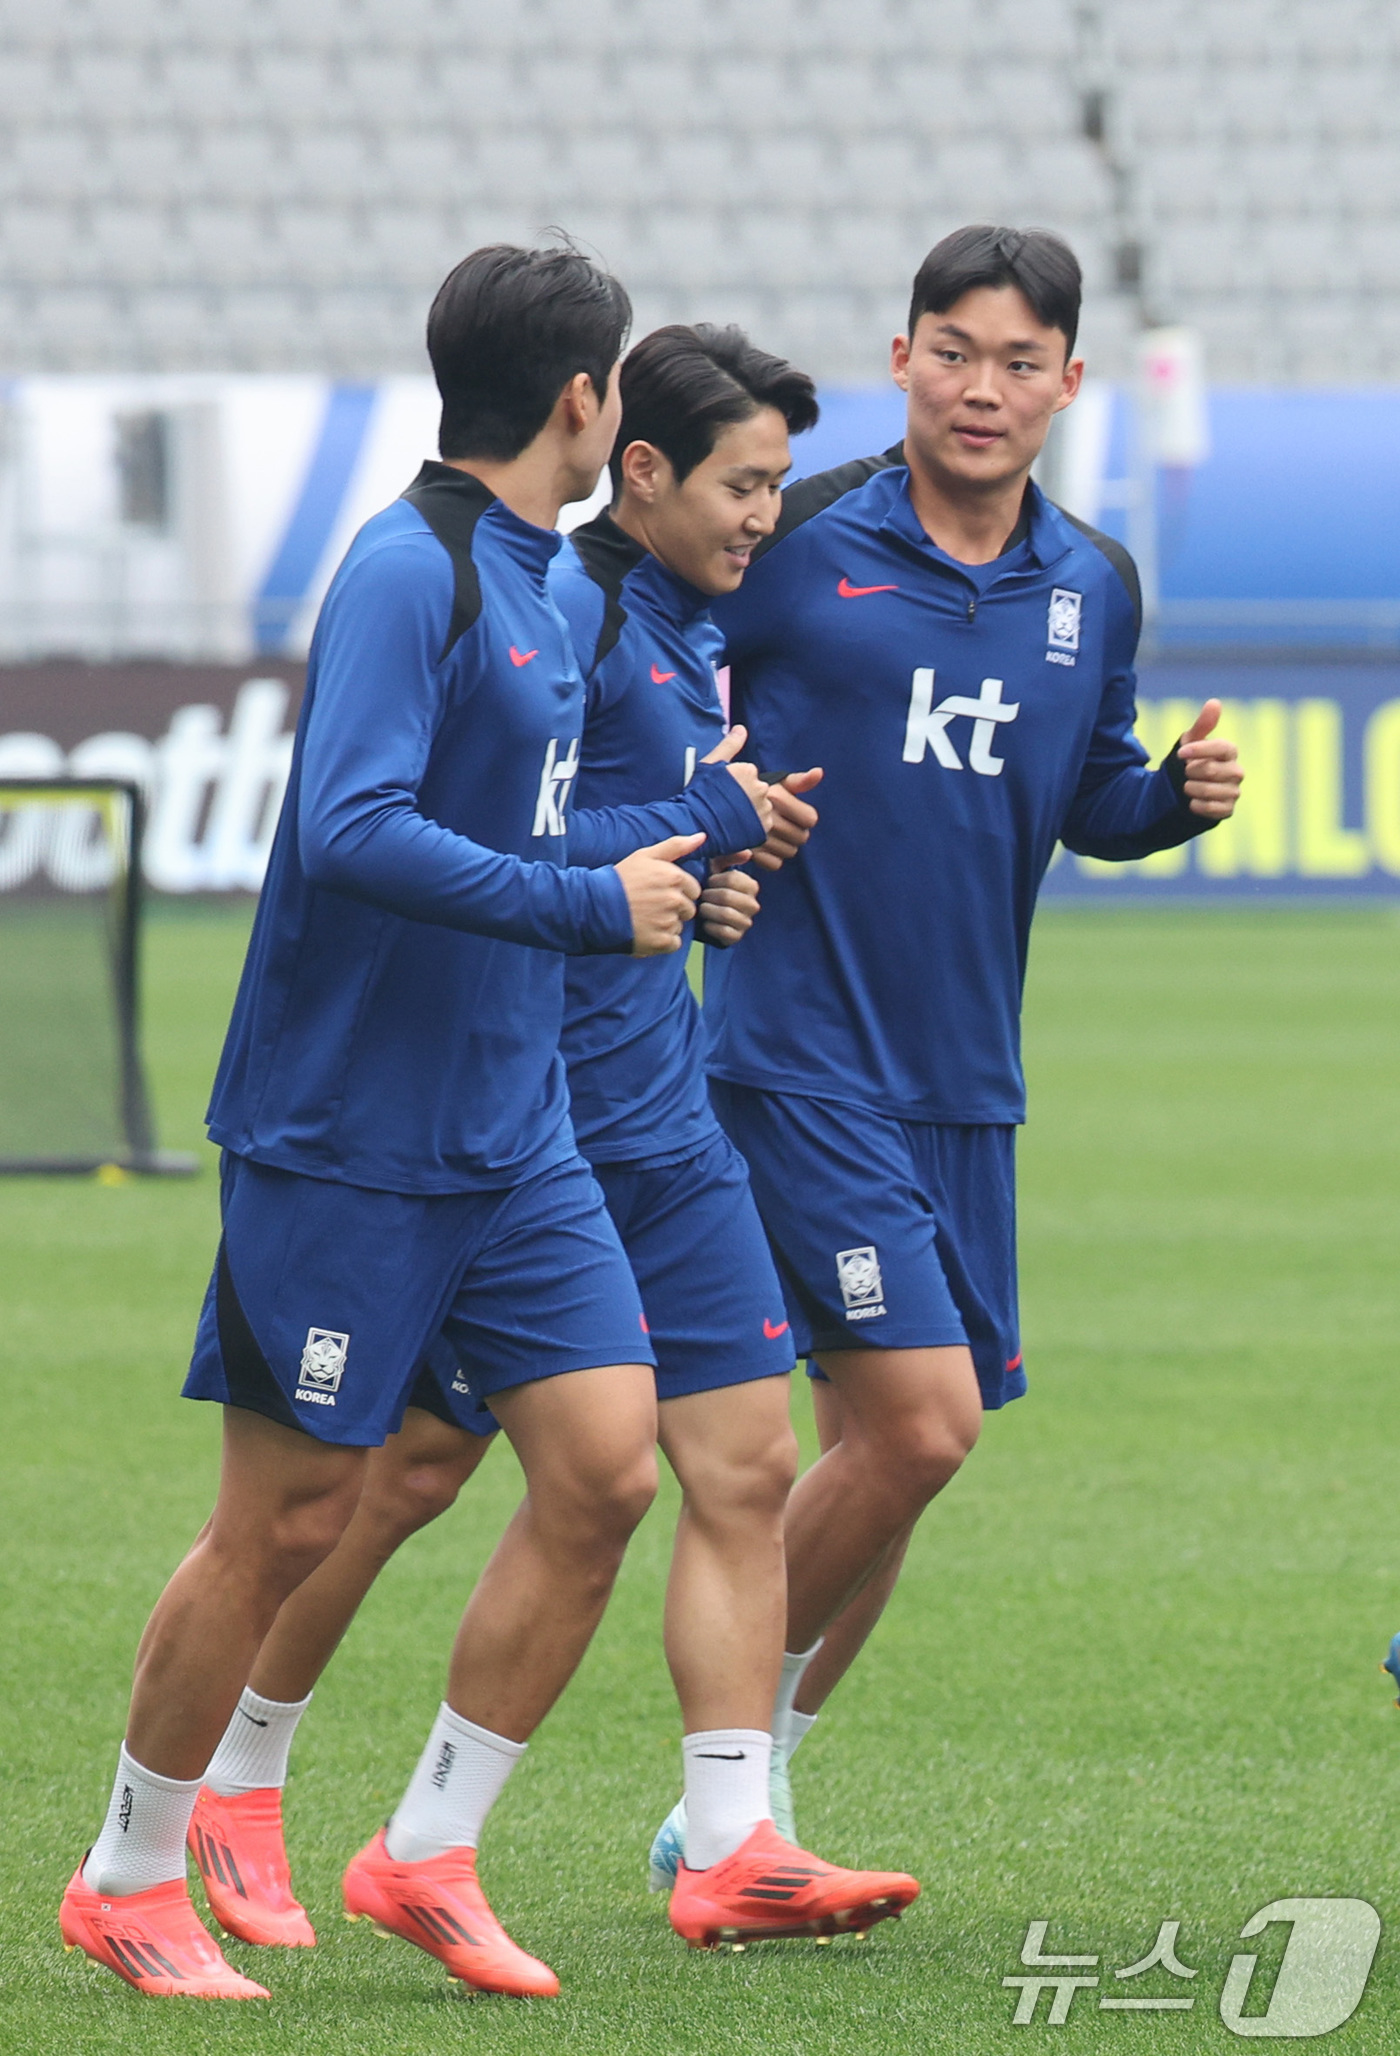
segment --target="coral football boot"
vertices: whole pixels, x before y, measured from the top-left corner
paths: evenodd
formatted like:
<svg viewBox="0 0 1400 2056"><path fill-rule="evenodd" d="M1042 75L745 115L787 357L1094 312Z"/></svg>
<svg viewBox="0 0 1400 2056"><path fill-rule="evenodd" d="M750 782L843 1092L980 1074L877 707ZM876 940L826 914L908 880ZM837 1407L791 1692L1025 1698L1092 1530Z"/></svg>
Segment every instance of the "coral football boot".
<svg viewBox="0 0 1400 2056"><path fill-rule="evenodd" d="M268 1999L269 1992L234 1969L198 1919L183 1877L130 1895L102 1897L84 1884L81 1864L64 1894L59 1917L65 1950L79 1949L143 1993L160 1996L212 1999Z"/></svg>
<svg viewBox="0 0 1400 2056"><path fill-rule="evenodd" d="M897 1917L920 1893L918 1881L904 1874L848 1870L833 1866L783 1840L771 1820L760 1823L735 1853L704 1871L693 1871L681 1862L670 1902L671 1926L693 1947L706 1948L767 1938L824 1938L845 1933L862 1934L878 1921Z"/></svg>
<svg viewBox="0 0 1400 2056"><path fill-rule="evenodd" d="M475 1850L458 1848L426 1861L399 1864L389 1856L382 1831L352 1861L344 1875L343 1890L347 1919L369 1918L379 1930L408 1941L441 1961L451 1978L473 1989L526 1997L556 1996L560 1986L553 1970L518 1947L503 1930L488 1905L476 1875Z"/></svg>
<svg viewBox="0 0 1400 2056"><path fill-rule="evenodd" d="M316 1935L304 1910L292 1892L283 1832L280 1788L264 1788L233 1796L221 1796L204 1785L198 1793L187 1842L198 1866L213 1915L226 1932L247 1943L266 1946L314 1947Z"/></svg>

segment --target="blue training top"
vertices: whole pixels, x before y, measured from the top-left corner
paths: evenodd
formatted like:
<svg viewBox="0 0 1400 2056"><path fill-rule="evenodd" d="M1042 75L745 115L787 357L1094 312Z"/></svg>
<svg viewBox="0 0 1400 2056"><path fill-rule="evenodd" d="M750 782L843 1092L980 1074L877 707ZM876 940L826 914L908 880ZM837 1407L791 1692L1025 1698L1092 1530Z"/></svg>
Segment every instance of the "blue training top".
<svg viewBox="0 0 1400 2056"><path fill-rule="evenodd" d="M720 643L706 596L672 573L604 513L576 532L550 568L550 588L570 628L586 678L586 715L575 803L581 808L611 808L675 792L715 773L737 792L728 769L699 762L721 740L725 725L714 678ZM565 968L566 1006L562 1044L580 1149L594 1163L677 1161L704 1146L717 1132L704 1081L704 1034L681 954L645 960L575 959ZM728 848L751 846L735 838ZM727 852L707 847L702 856Z"/></svg>
<svg viewBox="0 0 1400 2056"><path fill-rule="evenodd" d="M742 948L710 959L705 994L713 1076L767 1090L832 1099L896 1118L952 1124L1015 1123L1025 1118L1019 1018L1032 910L1057 839L1077 853L1124 861L1179 844L1211 825L1188 811L1176 752L1155 772L1135 737L1134 660L1141 618L1136 571L1122 547L1064 514L1029 484L1021 524L993 565L964 567L931 542L913 511L901 445L800 483L787 493L781 522L737 592L713 606L732 664L731 716L749 726L754 758L769 777L821 764L820 823L801 856L764 884L764 914Z"/></svg>
<svg viewBox="0 0 1400 2056"><path fill-rule="evenodd" d="M562 952L630 952L632 929L624 889L610 867L619 856L670 833L701 828L714 839L756 831L756 817L732 778L673 807L582 820L566 845L565 807L578 764L584 690L566 624L547 592L546 573L561 538L522 520L473 476L429 462L402 498L365 524L334 578L316 627L287 791L208 1116L210 1137L235 1153L307 1175L400 1192L430 1194L510 1186L574 1154L559 1036L563 1001Z"/></svg>

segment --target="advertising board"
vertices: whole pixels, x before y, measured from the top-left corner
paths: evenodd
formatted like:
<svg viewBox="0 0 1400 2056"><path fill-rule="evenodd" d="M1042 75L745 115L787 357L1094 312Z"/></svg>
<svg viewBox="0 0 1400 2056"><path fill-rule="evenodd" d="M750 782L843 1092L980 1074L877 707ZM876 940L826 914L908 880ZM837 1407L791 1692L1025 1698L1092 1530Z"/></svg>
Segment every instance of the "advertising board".
<svg viewBox="0 0 1400 2056"><path fill-rule="evenodd" d="M1204 663L1158 660L1141 671L1138 733L1157 762L1212 695L1225 701L1222 729L1238 741L1248 777L1237 818L1188 845L1127 866L1058 853L1044 887L1049 895L1108 900L1129 897L1400 894L1400 662ZM167 893L255 891L261 882L285 784L304 673L299 663L272 659L251 666L148 663L97 665L55 661L0 670L0 778L72 776L134 778L150 796L145 861L148 885ZM0 889L24 882L9 875L0 836Z"/></svg>

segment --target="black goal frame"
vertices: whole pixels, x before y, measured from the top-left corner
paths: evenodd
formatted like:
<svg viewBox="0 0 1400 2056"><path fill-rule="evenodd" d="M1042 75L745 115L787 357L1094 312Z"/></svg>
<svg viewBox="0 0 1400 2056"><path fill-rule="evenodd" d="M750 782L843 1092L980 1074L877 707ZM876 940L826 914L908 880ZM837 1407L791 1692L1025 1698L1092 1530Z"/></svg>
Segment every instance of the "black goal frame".
<svg viewBox="0 0 1400 2056"><path fill-rule="evenodd" d="M0 1175L87 1175L113 1170L140 1175L188 1177L199 1173L199 1159L190 1153L163 1151L158 1148L141 1046L140 1027L140 950L145 887L142 859L147 810L143 789L134 781L115 778L54 776L50 777L0 777L0 793L9 790L60 794L65 798L88 792L95 797L123 793L129 803L130 835L124 878L120 883L120 900L111 955L111 970L118 1031L118 1109L123 1144L117 1154L52 1157L0 1157Z"/></svg>

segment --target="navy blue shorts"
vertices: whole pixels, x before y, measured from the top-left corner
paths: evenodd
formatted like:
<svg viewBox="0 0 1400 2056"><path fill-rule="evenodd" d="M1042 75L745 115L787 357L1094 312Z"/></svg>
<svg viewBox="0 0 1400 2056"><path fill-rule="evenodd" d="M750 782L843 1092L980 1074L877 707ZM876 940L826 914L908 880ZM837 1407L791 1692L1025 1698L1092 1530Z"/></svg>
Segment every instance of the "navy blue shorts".
<svg viewBox="0 0 1400 2056"><path fill-rule="evenodd" d="M658 1400L662 1401L790 1372L795 1360L789 1317L741 1157L721 1133L700 1151L678 1163L659 1166L601 1165L593 1169L637 1283L655 1359ZM490 1414L474 1406L475 1379L469 1358L458 1368L441 1348L431 1356L412 1392L411 1403L475 1433L491 1432Z"/></svg>
<svg viewBox="0 0 1400 2056"><path fill-rule="evenodd" d="M912 1348L968 1344L986 1408L994 1410L1026 1390L1019 1333L1015 1234L1014 1127L995 1125L947 1125L900 1121L827 1100L776 1094L712 1079L711 1096L720 1120L748 1162L753 1190L773 1250L799 1355L857 1348Z"/></svg>
<svg viewBox="0 0 1400 2056"><path fill-rule="evenodd" d="M251 1409L331 1443L375 1447L400 1426L420 1365L440 1341L471 1370L473 1405L498 1391L552 1375L613 1364L654 1362L637 1288L592 1172L579 1156L506 1190L431 1196L402 1195L306 1177L224 1153L222 1182L223 1238L203 1309L184 1394Z"/></svg>

